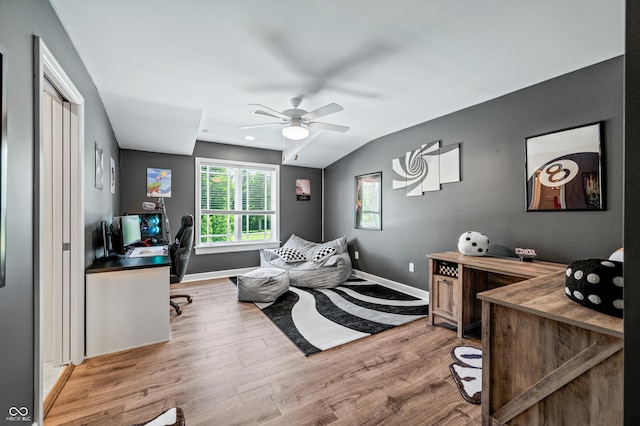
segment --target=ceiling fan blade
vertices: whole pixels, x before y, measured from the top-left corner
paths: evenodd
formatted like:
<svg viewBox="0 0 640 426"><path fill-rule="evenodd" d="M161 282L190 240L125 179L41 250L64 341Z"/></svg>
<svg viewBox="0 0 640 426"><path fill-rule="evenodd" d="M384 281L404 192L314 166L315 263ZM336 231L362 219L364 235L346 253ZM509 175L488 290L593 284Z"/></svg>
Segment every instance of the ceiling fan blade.
<svg viewBox="0 0 640 426"><path fill-rule="evenodd" d="M307 120L312 120L331 114L338 112L343 110L343 107L335 103L330 104L326 105L315 110L308 112L302 116L302 119Z"/></svg>
<svg viewBox="0 0 640 426"><path fill-rule="evenodd" d="M327 79L332 79L338 75L344 75L350 70L364 65L375 59L389 54L392 50L391 46L381 42L374 41L365 43L359 46L346 56L340 61L325 69L322 76Z"/></svg>
<svg viewBox="0 0 640 426"><path fill-rule="evenodd" d="M306 124L310 127L318 129L327 130L345 133L346 132L351 128L346 126L345 126L326 123L320 122L311 122Z"/></svg>
<svg viewBox="0 0 640 426"><path fill-rule="evenodd" d="M355 69L363 66L374 59L390 52L391 48L385 44L375 42L373 43L367 43L359 47L340 61L336 62L328 67L315 72L305 74L312 76L305 87L305 94L313 95L332 86L338 76L347 74Z"/></svg>
<svg viewBox="0 0 640 426"><path fill-rule="evenodd" d="M247 129L260 127L274 125L281 125L285 123L279 122L277 123L263 123L259 124L249 125L240 126L240 129Z"/></svg>
<svg viewBox="0 0 640 426"><path fill-rule="evenodd" d="M291 39L288 35L283 32L265 33L260 37L273 54L279 58L285 65L295 72L303 76L311 74L315 72L315 67L311 67L304 59L304 54L306 51L306 46L300 45L296 46L296 41Z"/></svg>
<svg viewBox="0 0 640 426"><path fill-rule="evenodd" d="M259 104L248 104L255 107L252 112L254 114L264 115L272 117L279 118L285 120L289 120L290 117L287 116L277 111Z"/></svg>

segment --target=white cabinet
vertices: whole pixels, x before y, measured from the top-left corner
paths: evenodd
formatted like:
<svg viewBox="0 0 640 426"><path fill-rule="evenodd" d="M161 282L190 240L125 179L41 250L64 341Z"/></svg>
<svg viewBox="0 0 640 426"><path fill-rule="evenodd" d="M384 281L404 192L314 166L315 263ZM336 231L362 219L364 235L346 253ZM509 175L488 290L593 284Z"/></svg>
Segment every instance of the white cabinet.
<svg viewBox="0 0 640 426"><path fill-rule="evenodd" d="M169 265L163 265L136 269L116 269L86 274L86 357L91 357L160 342L170 340Z"/></svg>

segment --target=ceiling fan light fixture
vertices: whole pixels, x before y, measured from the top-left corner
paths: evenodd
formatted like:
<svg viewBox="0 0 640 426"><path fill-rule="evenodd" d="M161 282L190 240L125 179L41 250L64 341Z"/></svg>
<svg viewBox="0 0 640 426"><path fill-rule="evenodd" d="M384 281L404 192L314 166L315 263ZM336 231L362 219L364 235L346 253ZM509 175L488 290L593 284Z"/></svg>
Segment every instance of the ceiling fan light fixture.
<svg viewBox="0 0 640 426"><path fill-rule="evenodd" d="M291 125L283 128L282 131L283 136L289 139L294 140L300 140L304 139L309 136L309 130L297 123L292 123Z"/></svg>

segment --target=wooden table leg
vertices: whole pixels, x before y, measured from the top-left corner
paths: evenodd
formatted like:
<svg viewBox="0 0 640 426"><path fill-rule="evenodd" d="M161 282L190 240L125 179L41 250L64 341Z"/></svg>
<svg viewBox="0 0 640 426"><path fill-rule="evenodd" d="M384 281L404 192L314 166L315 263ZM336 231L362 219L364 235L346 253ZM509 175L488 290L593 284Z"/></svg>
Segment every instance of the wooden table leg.
<svg viewBox="0 0 640 426"><path fill-rule="evenodd" d="M458 264L458 286L453 290L455 291L453 304L456 305L456 314L455 312L457 327L457 335L460 339L464 336L465 322L464 324L465 311L467 307L468 290L468 286L464 279L464 267L462 264Z"/></svg>
<svg viewBox="0 0 640 426"><path fill-rule="evenodd" d="M505 424L517 416L601 362L623 349L623 340L609 336L604 336L579 353L526 390L508 402L493 414L493 424ZM485 378L483 369L483 384Z"/></svg>
<svg viewBox="0 0 640 426"><path fill-rule="evenodd" d="M491 378L490 373L490 363L491 355L490 351L491 333L491 303L484 301L482 303L482 389L481 396L482 418L482 426L491 426L490 405L490 382Z"/></svg>

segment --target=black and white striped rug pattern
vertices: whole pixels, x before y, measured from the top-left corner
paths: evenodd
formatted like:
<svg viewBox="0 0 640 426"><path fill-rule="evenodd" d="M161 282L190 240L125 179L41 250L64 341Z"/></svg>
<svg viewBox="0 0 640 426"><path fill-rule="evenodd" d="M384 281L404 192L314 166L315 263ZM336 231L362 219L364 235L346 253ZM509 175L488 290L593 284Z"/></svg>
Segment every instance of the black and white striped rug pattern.
<svg viewBox="0 0 640 426"><path fill-rule="evenodd" d="M454 361L450 366L450 370L453 378L463 398L469 402L475 404L481 404L482 378L482 349L466 346L458 346L452 349L451 354Z"/></svg>
<svg viewBox="0 0 640 426"><path fill-rule="evenodd" d="M290 287L289 291L272 303L255 303L261 310L306 356L366 337L394 327L426 317L428 313L428 300L423 300L372 282L355 278L347 281L338 287L329 289L317 289Z"/></svg>

